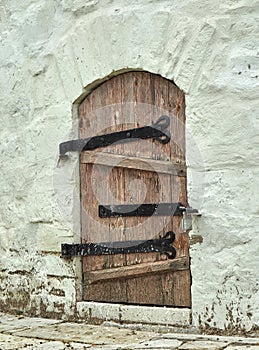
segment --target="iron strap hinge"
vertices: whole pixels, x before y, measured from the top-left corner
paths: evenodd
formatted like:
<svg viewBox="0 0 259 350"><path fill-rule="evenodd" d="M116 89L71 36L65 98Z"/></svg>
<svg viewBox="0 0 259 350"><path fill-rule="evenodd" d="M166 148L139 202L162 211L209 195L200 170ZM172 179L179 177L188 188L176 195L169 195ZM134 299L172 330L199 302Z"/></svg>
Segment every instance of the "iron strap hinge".
<svg viewBox="0 0 259 350"><path fill-rule="evenodd" d="M98 136L94 136L89 138L84 139L72 140L64 142L59 145L59 152L61 157L66 155L65 154L70 151L74 152L76 151L80 152L88 150L93 150L102 147L106 147L113 144L117 142L122 142L133 141L137 139L153 139L163 144L169 143L171 137L170 132L166 130L170 123L170 117L163 115L165 116L160 116L158 120L150 126L146 126L138 128L111 133Z"/></svg>
<svg viewBox="0 0 259 350"><path fill-rule="evenodd" d="M61 257L66 258L70 258L73 256L82 256L105 255L125 254L134 253L140 253L159 252L166 255L168 259L172 259L176 257L176 252L175 248L171 245L175 239L175 235L173 231L168 231L164 236L157 239L153 239L144 241L131 241L109 242L97 243L75 244L61 244Z"/></svg>
<svg viewBox="0 0 259 350"><path fill-rule="evenodd" d="M137 204L115 205L99 205L98 211L100 218L119 217L138 217L142 216L146 217L151 216L181 216L187 209L179 202L174 203L163 203L141 204Z"/></svg>

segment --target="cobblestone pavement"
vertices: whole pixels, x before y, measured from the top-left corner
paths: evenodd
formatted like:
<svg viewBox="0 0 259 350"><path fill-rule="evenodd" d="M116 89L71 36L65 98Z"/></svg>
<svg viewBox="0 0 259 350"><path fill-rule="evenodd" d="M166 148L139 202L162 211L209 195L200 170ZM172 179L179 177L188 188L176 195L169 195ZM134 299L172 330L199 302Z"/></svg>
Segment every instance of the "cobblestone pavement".
<svg viewBox="0 0 259 350"><path fill-rule="evenodd" d="M193 349L202 350L208 349L245 350L243 349L259 350L259 338L212 336L194 334L172 333L163 333L154 331L146 331L123 327L102 325L90 325L82 323L73 323L49 319L21 317L0 313L0 350L28 349L51 350L70 350L99 349L120 350L143 349L177 349L184 350Z"/></svg>

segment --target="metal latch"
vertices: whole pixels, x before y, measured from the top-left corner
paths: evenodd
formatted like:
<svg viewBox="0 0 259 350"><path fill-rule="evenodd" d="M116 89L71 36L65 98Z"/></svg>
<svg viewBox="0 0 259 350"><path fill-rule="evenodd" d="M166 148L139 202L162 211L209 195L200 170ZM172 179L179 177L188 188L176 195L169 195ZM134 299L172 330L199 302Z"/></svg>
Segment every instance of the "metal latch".
<svg viewBox="0 0 259 350"><path fill-rule="evenodd" d="M201 212L197 209L195 209L191 207L186 207L184 211L183 212L183 218L181 224L183 232L184 231L188 231L192 229L193 217L194 216L201 216Z"/></svg>
<svg viewBox="0 0 259 350"><path fill-rule="evenodd" d="M73 244L61 244L61 257L66 258L70 258L73 256L82 256L105 255L125 254L134 253L140 253L159 252L165 255L168 259L172 259L176 257L176 252L175 248L171 245L175 239L175 233L172 231L168 231L164 236L157 239L132 241L103 242L99 243Z"/></svg>
<svg viewBox="0 0 259 350"><path fill-rule="evenodd" d="M166 130L170 123L170 118L164 115L159 117L157 121L150 126L146 126L138 128L111 133L98 136L94 136L89 138L84 139L72 140L64 142L59 145L59 149L60 157L64 157L66 153L71 151L73 152L77 151L80 152L88 150L93 150L102 147L106 147L113 144L117 142L122 142L133 141L137 139L153 139L163 144L169 143L171 137L170 132Z"/></svg>

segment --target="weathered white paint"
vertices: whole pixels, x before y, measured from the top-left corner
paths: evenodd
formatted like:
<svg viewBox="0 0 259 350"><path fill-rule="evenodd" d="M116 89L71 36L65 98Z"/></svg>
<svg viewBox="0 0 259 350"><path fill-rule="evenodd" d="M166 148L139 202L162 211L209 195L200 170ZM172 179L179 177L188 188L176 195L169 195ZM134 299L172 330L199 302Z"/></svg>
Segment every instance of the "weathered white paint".
<svg viewBox="0 0 259 350"><path fill-rule="evenodd" d="M60 242L79 242L78 168L76 155L57 166L58 144L69 137L77 116L75 103L102 79L121 70L143 69L173 80L186 94L188 173L188 185L190 204L202 210L202 218L195 218L193 234L203 235L203 243L191 247L192 267L193 324L202 328L222 328L231 331L248 330L259 323L258 272L259 268L258 247L259 210L258 161L259 134L258 105L259 46L258 31L259 2L255 0L184 0L180 1L76 0L20 0L1 1L0 71L1 145L0 260L1 275L0 294L1 309L20 310L33 314L71 318L76 316L76 301L80 299L80 263L60 260ZM65 201L65 211L60 210L60 200Z"/></svg>

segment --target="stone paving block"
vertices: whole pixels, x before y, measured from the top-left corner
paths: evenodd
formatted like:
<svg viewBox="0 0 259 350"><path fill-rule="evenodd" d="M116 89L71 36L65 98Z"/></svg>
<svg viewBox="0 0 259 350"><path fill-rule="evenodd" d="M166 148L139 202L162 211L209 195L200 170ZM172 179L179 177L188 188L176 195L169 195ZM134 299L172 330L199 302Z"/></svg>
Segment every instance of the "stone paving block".
<svg viewBox="0 0 259 350"><path fill-rule="evenodd" d="M123 305L121 308L121 320L127 322L140 323L161 324L183 326L190 326L190 309L163 308L165 307L146 307L142 310L141 306L127 305ZM145 310L145 312L142 311Z"/></svg>
<svg viewBox="0 0 259 350"><path fill-rule="evenodd" d="M50 342L38 339L32 339L26 338L10 335L4 334L0 334L0 349L3 350L16 350L25 348L26 350L30 349L31 350L37 350L35 349L44 350L65 350L64 345L62 342L56 341L52 341Z"/></svg>
<svg viewBox="0 0 259 350"><path fill-rule="evenodd" d="M27 344L24 346L25 350L66 350L67 348L64 344L63 342L57 341L50 341L42 342L42 344L39 344L40 341L38 340L33 339L33 345L27 345ZM74 350L74 348L69 348L70 350ZM24 339L26 339L25 337ZM28 339L27 341L29 341Z"/></svg>
<svg viewBox="0 0 259 350"><path fill-rule="evenodd" d="M100 347L99 346L95 347L97 346L93 346L89 349L99 350L103 349L116 350L122 350L123 348L118 345L113 346L109 345L108 344L108 348L106 345L104 345ZM130 350L133 348L129 348Z"/></svg>
<svg viewBox="0 0 259 350"><path fill-rule="evenodd" d="M123 345L117 344L112 346L110 345L104 345L100 347L98 346L93 346L89 349L100 350L104 350L102 349L109 350L134 350L138 348L134 347L136 346L131 344L125 346Z"/></svg>
<svg viewBox="0 0 259 350"><path fill-rule="evenodd" d="M189 341L185 343L179 347L179 350L218 350L223 349L230 343L228 342L219 341L201 340L195 340L193 341Z"/></svg>
<svg viewBox="0 0 259 350"><path fill-rule="evenodd" d="M152 332L144 328L148 326L138 323L140 328L131 328L119 325L115 323L111 326L104 324L98 326L81 323L72 323L49 319L38 318L20 317L0 313L0 350L16 350L25 348L29 350L83 350L87 349L126 350L160 349L167 350L177 349L182 350L214 350L218 349L235 350L259 350L259 338L251 338L242 337L178 333L164 333L162 334L157 332L158 327L154 325L147 325L154 327ZM94 312L95 303L88 303L89 311L95 318L99 318L98 314L102 308L98 308ZM106 313L110 305L104 304L103 309ZM118 308L112 309L117 312ZM135 309L131 307L127 309Z"/></svg>
<svg viewBox="0 0 259 350"><path fill-rule="evenodd" d="M126 344L144 341L158 335L157 333L149 332L136 331L128 329L120 329L116 327L109 327L80 324L66 322L66 323L43 327L39 327L15 332L15 335L32 338L38 338L48 340L56 340L66 342L84 343L88 344L103 345Z"/></svg>
<svg viewBox="0 0 259 350"><path fill-rule="evenodd" d="M259 338L242 338L240 339L234 339L233 338L232 343L237 345L242 344L251 344L259 346Z"/></svg>
<svg viewBox="0 0 259 350"><path fill-rule="evenodd" d="M255 344L259 343L259 338L254 337L252 338L243 337L237 336L229 336L209 335L185 333L164 333L166 334L161 334L156 338L159 339L161 338L166 339L164 338L172 339L170 338L188 341L189 340L201 340L220 341L232 343L242 343Z"/></svg>
<svg viewBox="0 0 259 350"><path fill-rule="evenodd" d="M133 349L178 349L179 347L182 343L183 342L176 339L162 339L160 340L154 340L148 341L138 345L137 346L137 347Z"/></svg>
<svg viewBox="0 0 259 350"><path fill-rule="evenodd" d="M13 331L21 329L32 328L39 326L43 326L57 324L63 322L59 320L41 318L19 317L7 314L0 314L0 332L7 331L10 333Z"/></svg>
<svg viewBox="0 0 259 350"><path fill-rule="evenodd" d="M71 343L65 344L69 346L69 350L83 350L87 349L92 348L92 345L91 344L81 343L69 342ZM49 348L48 350L50 350Z"/></svg>
<svg viewBox="0 0 259 350"><path fill-rule="evenodd" d="M259 350L259 343L258 345L254 345L249 344L245 345L231 345L226 347L225 350Z"/></svg>
<svg viewBox="0 0 259 350"><path fill-rule="evenodd" d="M198 334L182 333L163 333L165 334L161 334L156 338L159 339L176 339L185 341L198 340L202 340L203 338L203 336Z"/></svg>

